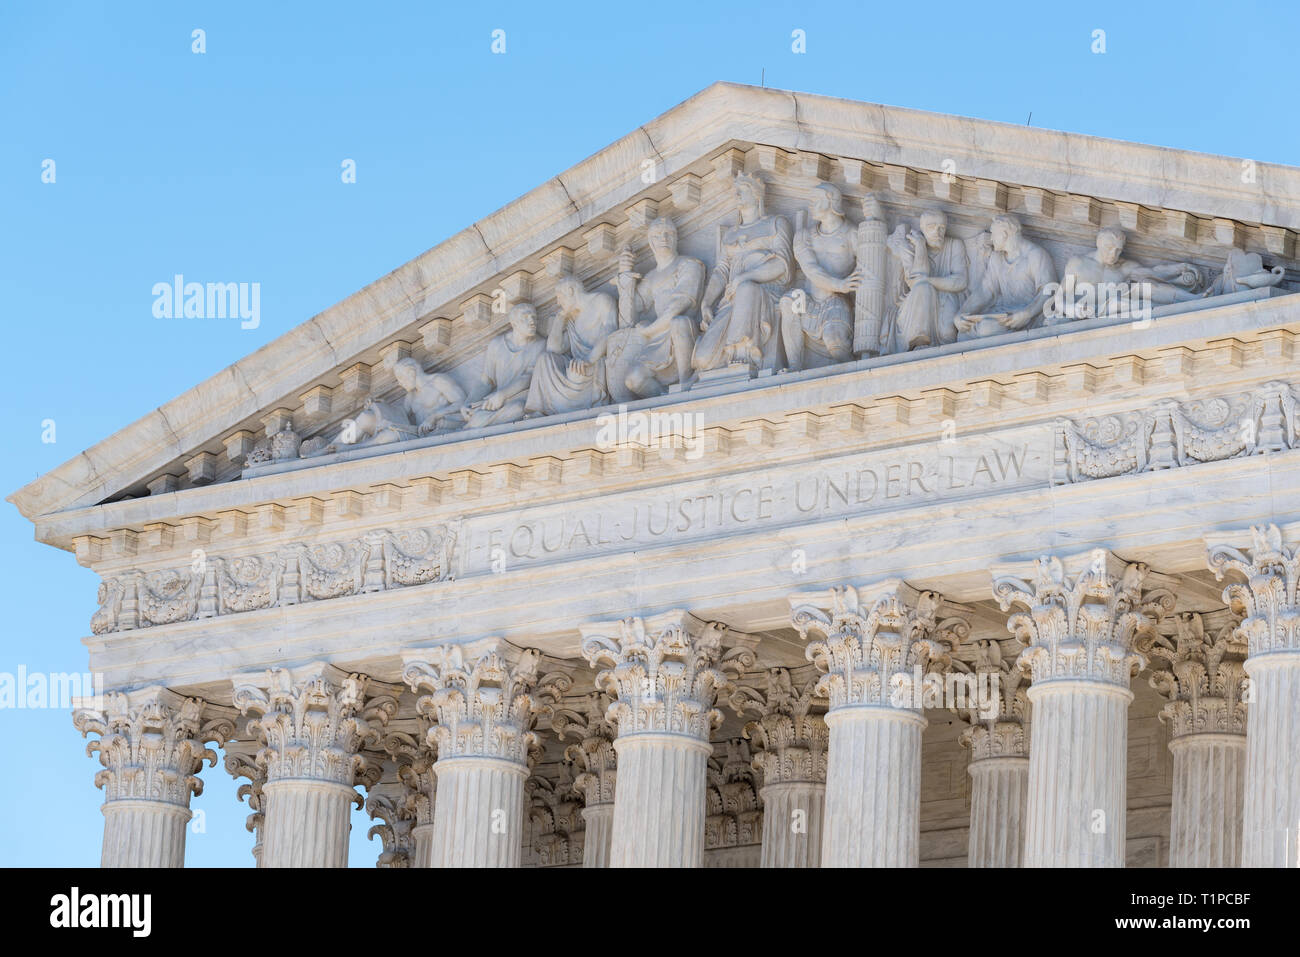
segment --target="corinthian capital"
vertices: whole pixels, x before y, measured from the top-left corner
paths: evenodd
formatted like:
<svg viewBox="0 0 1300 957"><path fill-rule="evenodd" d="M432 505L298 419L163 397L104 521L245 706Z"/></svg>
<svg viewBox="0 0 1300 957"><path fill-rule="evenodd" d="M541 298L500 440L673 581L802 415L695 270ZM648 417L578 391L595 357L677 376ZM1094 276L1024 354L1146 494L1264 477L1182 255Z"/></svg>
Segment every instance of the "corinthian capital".
<svg viewBox="0 0 1300 957"><path fill-rule="evenodd" d="M372 819L379 819L383 823L374 825L367 832L368 840L377 835L381 838L383 849L376 865L380 868L409 868L414 857L414 839L412 833L415 822L414 814L401 798L395 798L387 794L377 793L366 798L365 809Z"/></svg>
<svg viewBox="0 0 1300 957"><path fill-rule="evenodd" d="M224 765L227 772L237 779L241 777L247 778L249 783L240 785L237 789L237 800L247 801L251 813L247 816L245 824L247 831L256 835L260 832L265 820L265 797L263 789L266 782L266 768L258 763L256 747L250 752L247 745L227 744Z"/></svg>
<svg viewBox="0 0 1300 957"><path fill-rule="evenodd" d="M1011 615L1006 626L1026 648L1019 657L1020 669L1031 672L1034 683L1055 680L1090 680L1128 687L1131 678L1146 664L1143 656L1134 650L1137 638L1150 632L1174 607L1173 580L1151 572L1145 564L1124 562L1102 548L1065 557L1043 557L1028 565L1007 566L994 572L993 593L1004 612L1017 604L1026 610Z"/></svg>
<svg viewBox="0 0 1300 957"><path fill-rule="evenodd" d="M964 672L973 682L974 699L951 709L969 725L959 737L959 744L971 750L973 761L997 757L1019 757L1028 755L1028 742L1025 726L1028 703L1023 672L1016 666L1014 654L1005 655L998 641L985 639L971 643L967 648L969 660L954 664L955 670Z"/></svg>
<svg viewBox="0 0 1300 957"><path fill-rule="evenodd" d="M437 722L428 732L429 744L437 749L440 760L469 756L495 757L525 764L538 749L538 739L532 728L537 715L549 714L562 694L572 685L570 677L558 671L538 675L542 655L535 649L519 650L498 639L488 639L466 645L445 645L404 654L403 680L420 696L416 706L420 714Z"/></svg>
<svg viewBox="0 0 1300 957"><path fill-rule="evenodd" d="M731 697L731 705L742 718L749 712L759 716L744 726L743 734L757 749L752 758L752 767L762 773L764 785L797 782L825 783L829 732L823 714L827 703L816 694L818 679L809 665L793 673L787 668L770 668L758 682L739 684Z"/></svg>
<svg viewBox="0 0 1300 957"><path fill-rule="evenodd" d="M1238 533L1208 541L1208 565L1220 582L1229 571L1240 575L1245 581L1231 583L1223 590L1223 597L1233 611L1243 617L1240 630L1248 644L1249 655L1253 657L1278 652L1298 652L1300 648L1300 556L1296 547L1284 545L1284 534L1276 524L1250 529L1251 546L1235 547L1243 535ZM1295 541L1300 528L1287 526L1287 537Z"/></svg>
<svg viewBox="0 0 1300 957"><path fill-rule="evenodd" d="M1139 640L1139 648L1148 658L1152 668L1150 685L1169 701L1160 712L1161 721L1169 721L1173 738L1196 733L1245 733L1247 709L1242 697L1246 643L1239 631L1239 620L1229 612L1204 617L1199 613L1185 612L1174 618L1175 631L1172 637L1153 632ZM1211 636L1206 635L1206 618L1210 621Z"/></svg>
<svg viewBox="0 0 1300 957"><path fill-rule="evenodd" d="M944 601L936 592L916 590L897 578L866 587L842 586L822 592L798 594L790 597L793 625L805 641L810 641L805 654L824 674L817 686L818 694L829 698L831 709L857 705L919 709L912 694L899 694L899 689L919 688L918 680L928 671L949 665L951 652L969 635L969 622L957 616L939 617Z"/></svg>
<svg viewBox="0 0 1300 957"><path fill-rule="evenodd" d="M613 741L617 734L615 727L606 717L613 703L608 694L597 691L580 698L575 707L558 708L552 718L552 728L559 741L571 736L577 739L577 743L568 745L564 752L565 760L573 764L578 771L573 784L583 794L586 807L613 803L615 794L617 761Z"/></svg>
<svg viewBox="0 0 1300 957"><path fill-rule="evenodd" d="M619 735L650 732L670 732L690 735L706 741L723 718L714 705L718 695L754 658L752 649L743 643L724 648L725 624L703 623L684 611L676 610L648 618L636 617L582 626L582 653L590 665L600 669L595 684L615 698L606 717L617 724Z"/></svg>
<svg viewBox="0 0 1300 957"><path fill-rule="evenodd" d="M188 807L191 795L202 794L202 783L197 775L206 760L214 767L218 759L214 751L205 747L205 742L214 741L223 744L234 731L233 713L197 698L186 697L157 686L129 692L110 692L103 696L102 707L75 707L72 721L84 737L93 731L100 739L87 744L87 755L98 753L103 769L95 775L95 786L105 789L105 800L153 800Z"/></svg>
<svg viewBox="0 0 1300 957"><path fill-rule="evenodd" d="M433 824L436 797L437 777L434 771L437 753L428 743L428 727L425 734L418 737L402 732L392 732L384 738L383 747L397 766L398 779L403 788L400 805L405 815L413 818L416 826Z"/></svg>
<svg viewBox="0 0 1300 957"><path fill-rule="evenodd" d="M350 787L357 783L374 784L380 769L369 765L361 750L378 742L382 729L397 710L396 688L374 681L363 675L348 673L328 664L316 663L293 669L278 668L234 678L233 701L243 714L253 716L247 727L263 744L256 761L265 768L268 784L283 779L312 779L339 783Z"/></svg>

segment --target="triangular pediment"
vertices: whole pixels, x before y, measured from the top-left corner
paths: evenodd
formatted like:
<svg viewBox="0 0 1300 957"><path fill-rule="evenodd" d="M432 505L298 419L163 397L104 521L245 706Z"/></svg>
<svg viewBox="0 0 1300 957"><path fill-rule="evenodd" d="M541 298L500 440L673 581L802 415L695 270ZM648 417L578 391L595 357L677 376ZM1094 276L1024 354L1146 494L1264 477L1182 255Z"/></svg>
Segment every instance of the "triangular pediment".
<svg viewBox="0 0 1300 957"><path fill-rule="evenodd" d="M312 468L296 443L326 447L368 400L394 404L405 396L393 373L397 361L411 357L427 372L448 375L472 396L489 344L509 328L506 311L514 302L531 301L536 307L543 338L556 311L556 282L571 274L589 291L616 292L620 250L631 246L638 274L655 268L645 240L648 222L663 215L675 221L680 251L712 270L719 258L720 228L735 223L734 175L756 173L766 185L766 212L795 222L820 182L833 184L841 192L850 225L876 215L887 233L914 226L924 209L941 209L974 264L993 216L1010 212L1050 255L1059 274L1070 257L1090 252L1101 227L1122 227L1128 239L1125 254L1146 264L1189 264L1201 272L1200 293L1222 272L1229 248L1258 256L1264 267L1285 267L1281 291L1295 288L1300 208L1280 201L1300 194L1300 169L776 90L717 83L298 327L9 496L28 519L134 496L164 494L278 468ZM462 427L429 437L405 436L388 447L349 447L343 454L387 454L413 441L452 443L475 432ZM890 304L898 298L898 265L888 258L879 294ZM272 455L270 436L291 432L294 451ZM532 428L546 416L517 422Z"/></svg>

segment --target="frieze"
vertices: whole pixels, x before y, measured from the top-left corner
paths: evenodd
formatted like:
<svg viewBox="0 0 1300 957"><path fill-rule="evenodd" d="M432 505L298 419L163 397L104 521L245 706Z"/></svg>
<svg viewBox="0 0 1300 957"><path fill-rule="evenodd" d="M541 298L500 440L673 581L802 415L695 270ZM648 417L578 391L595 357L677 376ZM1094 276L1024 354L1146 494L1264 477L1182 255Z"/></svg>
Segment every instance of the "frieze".
<svg viewBox="0 0 1300 957"><path fill-rule="evenodd" d="M96 635L271 608L442 581L448 576L456 539L456 529L448 524L427 528L375 531L353 540L309 545L293 544L273 552L240 557L200 556L187 568L148 571L133 570L105 579L99 587L99 608L92 617L91 630Z"/></svg>
<svg viewBox="0 0 1300 957"><path fill-rule="evenodd" d="M1296 448L1296 389L1284 382L1271 382L1249 392L1186 401L1164 400L1144 409L1083 419L1057 418L1052 482L1058 486L1095 479L1135 474Z"/></svg>

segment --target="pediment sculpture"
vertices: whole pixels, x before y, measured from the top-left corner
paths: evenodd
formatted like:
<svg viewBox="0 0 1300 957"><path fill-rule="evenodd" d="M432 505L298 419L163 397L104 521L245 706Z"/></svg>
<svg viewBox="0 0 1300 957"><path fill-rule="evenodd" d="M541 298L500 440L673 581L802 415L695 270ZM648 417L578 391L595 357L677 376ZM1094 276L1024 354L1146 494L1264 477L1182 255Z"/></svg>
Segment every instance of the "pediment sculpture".
<svg viewBox="0 0 1300 957"><path fill-rule="evenodd" d="M646 399L716 383L830 367L864 358L900 354L1074 321L1148 315L1140 310L1279 286L1286 278L1283 264L1266 266L1260 254L1232 246L1221 252L1222 270L1174 259L1147 265L1126 254L1126 231L1112 224L1096 230L1093 250L1053 238L1055 252L1026 234L1020 215L1002 210L990 215L986 229L973 233L966 215L960 236L952 231L952 213L927 202L888 214L878 192L861 196L862 220L853 222L843 189L821 179L801 187L808 201L791 216L769 209L764 175L738 171L730 180L729 209L718 224L703 226L713 250L713 263L682 251L678 222L657 212L644 219L643 237L652 265L640 273L632 244L621 247L608 280L590 284L565 270L554 279L554 310L541 336L537 306L526 298L509 305L508 328L488 342L477 365L430 371L408 354L391 366L402 396L372 394L331 432L303 440L289 430L261 442L249 457L248 464L327 454L350 447L378 446Z"/></svg>

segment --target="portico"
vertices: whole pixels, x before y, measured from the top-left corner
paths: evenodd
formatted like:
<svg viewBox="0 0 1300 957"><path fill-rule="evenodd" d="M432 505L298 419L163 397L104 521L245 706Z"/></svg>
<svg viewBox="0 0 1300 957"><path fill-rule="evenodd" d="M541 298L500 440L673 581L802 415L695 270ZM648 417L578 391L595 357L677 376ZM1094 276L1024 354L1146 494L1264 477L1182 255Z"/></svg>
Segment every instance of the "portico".
<svg viewBox="0 0 1300 957"><path fill-rule="evenodd" d="M77 727L100 740L107 866L180 866L191 782L214 741L246 785L258 866L346 866L348 824L362 802L376 819L383 866L1300 866L1300 650L1296 644L1300 477L1295 338L1300 332L1299 210L1268 197L1300 194L1300 169L1267 167L1268 193L1237 182L1231 158L1185 156L1176 181L1135 182L1125 170L1162 167L1165 150L1105 142L1082 167L1060 134L801 95L796 123L784 92L717 84L645 127L663 164L653 185L634 177L645 142L629 136L562 176L575 205L547 185L478 224L492 255L455 237L237 365L251 389L227 388L217 377L12 496L46 542L71 551L103 580L86 647L110 694L78 711ZM1048 320L1049 284L1096 244L1101 228L1123 232L1126 276L1159 275L1171 301L1150 311ZM915 672L984 677L992 702L899 696ZM922 216L926 221L945 262L943 299L924 293ZM1037 253L1021 273L989 235L993 225ZM821 362L785 361L782 328ZM838 200L833 244L810 234ZM974 151L971 130L1004 146ZM899 315L937 341L898 331Z"/></svg>

